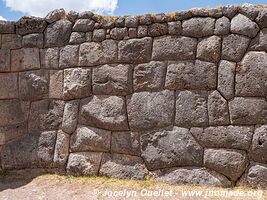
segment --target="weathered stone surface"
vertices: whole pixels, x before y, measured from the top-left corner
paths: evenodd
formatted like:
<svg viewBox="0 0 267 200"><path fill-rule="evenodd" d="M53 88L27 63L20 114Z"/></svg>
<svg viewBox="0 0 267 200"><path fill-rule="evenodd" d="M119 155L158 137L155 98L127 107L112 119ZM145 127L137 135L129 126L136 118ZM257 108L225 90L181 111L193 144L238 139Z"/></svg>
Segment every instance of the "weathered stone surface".
<svg viewBox="0 0 267 200"><path fill-rule="evenodd" d="M68 158L69 152L69 148L70 136L62 131L63 130L59 130L57 133L57 136L55 144L55 149L54 156L53 160L56 165L63 166L66 164Z"/></svg>
<svg viewBox="0 0 267 200"><path fill-rule="evenodd" d="M40 68L39 49L37 48L21 48L23 49L13 50L11 52L11 71L21 71L34 69L38 69Z"/></svg>
<svg viewBox="0 0 267 200"><path fill-rule="evenodd" d="M63 46L68 43L72 28L72 23L69 21L65 19L64 19L57 21L49 25L48 26L45 31L45 36L44 41L45 43L45 47L56 47Z"/></svg>
<svg viewBox="0 0 267 200"><path fill-rule="evenodd" d="M154 23L150 25L149 24L148 31L148 35L152 37L160 36L162 35L166 35L168 32L168 24L164 23L163 24L161 23Z"/></svg>
<svg viewBox="0 0 267 200"><path fill-rule="evenodd" d="M252 4L248 3L246 3L242 4L242 5L238 7L238 10L239 12L252 20L254 20L257 16L260 9L256 8L256 6Z"/></svg>
<svg viewBox="0 0 267 200"><path fill-rule="evenodd" d="M134 91L157 91L163 89L166 71L166 65L164 62L152 61L151 62L144 64L140 64L136 66L135 66L134 70L133 79L133 83Z"/></svg>
<svg viewBox="0 0 267 200"><path fill-rule="evenodd" d="M261 28L266 28L267 26L267 9L262 9L261 11L260 9L258 16L257 15L256 21L260 27Z"/></svg>
<svg viewBox="0 0 267 200"><path fill-rule="evenodd" d="M63 75L63 70L50 70L49 73L50 71L49 90L49 98L54 99L63 99L63 79L64 79Z"/></svg>
<svg viewBox="0 0 267 200"><path fill-rule="evenodd" d="M93 32L92 40L96 42L100 42L106 39L106 30L104 29L95 29Z"/></svg>
<svg viewBox="0 0 267 200"><path fill-rule="evenodd" d="M251 159L258 162L265 163L267 164L267 154L266 156L267 148L267 125L262 125L264 126L260 126L254 130L256 131L255 132L253 136L252 145L250 155Z"/></svg>
<svg viewBox="0 0 267 200"><path fill-rule="evenodd" d="M16 73L0 73L0 86L1 84L0 91L0 99L18 98L18 74Z"/></svg>
<svg viewBox="0 0 267 200"><path fill-rule="evenodd" d="M28 134L22 137L12 141L5 145L2 149L1 155L2 165L3 169L20 169L40 167L45 168L51 166L53 161L54 147L56 139L56 131L47 131L47 132Z"/></svg>
<svg viewBox="0 0 267 200"><path fill-rule="evenodd" d="M195 37L203 37L212 35L214 33L215 19L208 17L204 18L196 17L194 18L193 18L183 21L182 26L182 34L186 36Z"/></svg>
<svg viewBox="0 0 267 200"><path fill-rule="evenodd" d="M126 17L125 20L125 26L129 28L136 28L138 26L138 22L136 17L134 16L128 16L130 17Z"/></svg>
<svg viewBox="0 0 267 200"><path fill-rule="evenodd" d="M128 34L130 38L136 38L137 36L137 29L135 28L129 28L128 30Z"/></svg>
<svg viewBox="0 0 267 200"><path fill-rule="evenodd" d="M22 47L22 37L20 35L12 34L6 34L2 35L2 47L0 48L5 49L18 49Z"/></svg>
<svg viewBox="0 0 267 200"><path fill-rule="evenodd" d="M172 90L195 89L206 90L215 89L216 87L217 67L215 64L198 60L194 61L178 61L168 62L168 66L166 76L165 87L168 89Z"/></svg>
<svg viewBox="0 0 267 200"><path fill-rule="evenodd" d="M125 25L125 18L121 16L119 16L115 21L115 26L118 27L124 27Z"/></svg>
<svg viewBox="0 0 267 200"><path fill-rule="evenodd" d="M82 32L72 32L70 38L69 43L72 44L77 44L82 43L86 41L86 33Z"/></svg>
<svg viewBox="0 0 267 200"><path fill-rule="evenodd" d="M255 164L255 165L249 168L247 178L248 183L253 187L257 187L259 189L266 189L267 187L267 166L265 165Z"/></svg>
<svg viewBox="0 0 267 200"><path fill-rule="evenodd" d="M39 33L34 33L36 34L31 34L23 36L22 41L22 45L23 47L34 48L34 47L38 48L42 48L43 46L43 34Z"/></svg>
<svg viewBox="0 0 267 200"><path fill-rule="evenodd" d="M96 152L79 152L77 153L71 153L69 156L67 167L67 171L69 175L70 174L76 176L91 176L98 175L98 173L100 166L102 155L104 153Z"/></svg>
<svg viewBox="0 0 267 200"><path fill-rule="evenodd" d="M42 33L45 29L47 25L47 24L44 19L36 17L26 17L24 16L16 22L15 27L16 25L16 32L17 34L24 35L32 33Z"/></svg>
<svg viewBox="0 0 267 200"><path fill-rule="evenodd" d="M68 45L60 49L60 55L59 64L59 68L65 68L78 66L79 54L79 46L77 45Z"/></svg>
<svg viewBox="0 0 267 200"><path fill-rule="evenodd" d="M118 49L119 50L118 55L119 61L133 63L131 62L137 63L149 61L151 57L152 41L152 39L148 37L144 37L146 38L138 39L133 39L122 41L119 42Z"/></svg>
<svg viewBox="0 0 267 200"><path fill-rule="evenodd" d="M98 68L93 69L93 73L92 77L93 83L93 93L95 94L110 95L126 95L131 93L132 91L132 76L133 78L132 71L132 66L130 65L117 64L115 65L104 65Z"/></svg>
<svg viewBox="0 0 267 200"><path fill-rule="evenodd" d="M235 86L237 96L267 96L267 53L263 52L248 52L244 57L240 64L238 66L237 64L236 73L236 88Z"/></svg>
<svg viewBox="0 0 267 200"><path fill-rule="evenodd" d="M142 159L140 157L127 155L119 154L104 154L101 166L99 173L99 175L113 178L130 179L144 179L148 175L148 171L147 171Z"/></svg>
<svg viewBox="0 0 267 200"><path fill-rule="evenodd" d="M226 17L224 16L216 20L214 32L215 35L225 35L229 34L230 30L230 20Z"/></svg>
<svg viewBox="0 0 267 200"><path fill-rule="evenodd" d="M139 26L138 27L137 32L137 36L138 38L145 37L148 35L148 27L145 25L141 25Z"/></svg>
<svg viewBox="0 0 267 200"><path fill-rule="evenodd" d="M224 60L221 60L219 64L218 71L218 85L217 87L218 91L222 94L224 98L228 100L234 97L235 78L235 71L236 65L235 63Z"/></svg>
<svg viewBox="0 0 267 200"><path fill-rule="evenodd" d="M79 13L75 11L72 10L68 12L67 15L68 20L74 23L79 16Z"/></svg>
<svg viewBox="0 0 267 200"><path fill-rule="evenodd" d="M221 54L221 38L217 36L211 36L211 37L200 39L197 48L197 58L205 61L212 62L217 62L220 60Z"/></svg>
<svg viewBox="0 0 267 200"><path fill-rule="evenodd" d="M36 71L31 71L23 72L19 73L19 94L21 99L26 100L39 100L43 98L47 98L49 93L49 71L45 70L34 70Z"/></svg>
<svg viewBox="0 0 267 200"><path fill-rule="evenodd" d="M209 121L209 125L213 125L211 126L218 125L226 125L230 123L230 119L228 107L228 103L227 102L216 89L215 91L211 92L208 97L208 109Z"/></svg>
<svg viewBox="0 0 267 200"><path fill-rule="evenodd" d="M94 28L95 22L93 20L89 19L78 19L75 23L73 27L73 31L81 32L85 32L92 31Z"/></svg>
<svg viewBox="0 0 267 200"><path fill-rule="evenodd" d="M129 123L131 130L147 130L153 128L168 126L172 123L174 115L173 111L174 105L174 93L167 90L159 92L145 92L135 93L132 95L127 97L127 105L128 117Z"/></svg>
<svg viewBox="0 0 267 200"><path fill-rule="evenodd" d="M267 50L267 28L261 30L260 31L256 37L252 39L251 44L250 42L249 50L264 51L266 52Z"/></svg>
<svg viewBox="0 0 267 200"><path fill-rule="evenodd" d="M81 19L91 19L94 15L95 14L90 11L84 11L80 13L78 13L78 18Z"/></svg>
<svg viewBox="0 0 267 200"><path fill-rule="evenodd" d="M79 65L82 66L91 66L95 65L104 64L117 61L117 48L118 50L117 42L112 40L106 40L101 43L89 42L91 43L84 43L80 45L79 58Z"/></svg>
<svg viewBox="0 0 267 200"><path fill-rule="evenodd" d="M246 168L248 164L248 159L245 151L241 150L237 150L217 149L206 149L204 152L204 166L213 170L218 171L229 178L230 180L235 181L242 175Z"/></svg>
<svg viewBox="0 0 267 200"><path fill-rule="evenodd" d="M128 33L127 28L113 28L112 30L111 28L110 34L111 38L117 40L121 40L128 36Z"/></svg>
<svg viewBox="0 0 267 200"><path fill-rule="evenodd" d="M222 44L222 59L229 60L229 61L240 62L243 57L250 42L250 40L248 37L239 35L232 34L227 36L226 35L223 39Z"/></svg>
<svg viewBox="0 0 267 200"><path fill-rule="evenodd" d="M79 100L73 100L65 103L63 118L62 125L62 130L67 133L70 134L71 134L75 131L77 124L78 118Z"/></svg>
<svg viewBox="0 0 267 200"><path fill-rule="evenodd" d="M207 92L205 91L178 91L176 95L176 109L175 124L179 126L185 127L200 126L207 126L208 124L207 96Z"/></svg>
<svg viewBox="0 0 267 200"><path fill-rule="evenodd" d="M111 130L128 130L128 125L127 121L125 101L123 97L113 96L107 96L102 95L98 96L95 96L85 99L81 102L80 120L81 124L83 124L95 127Z"/></svg>
<svg viewBox="0 0 267 200"><path fill-rule="evenodd" d="M232 100L229 103L230 119L232 124L243 124L247 125L258 124L263 124L267 122L267 113L266 115L267 109L267 103L265 99L263 98L249 98L237 97Z"/></svg>
<svg viewBox="0 0 267 200"><path fill-rule="evenodd" d="M40 56L41 68L52 69L58 69L59 67L59 48L48 48L44 49L40 49Z"/></svg>
<svg viewBox="0 0 267 200"><path fill-rule="evenodd" d="M210 186L227 187L231 186L231 183L227 178L220 174L214 171L208 170L204 168L196 168L190 167L192 168L186 167L188 168L177 168L165 169L159 170L154 172L154 179L158 181L164 182L169 184L184 185L189 185Z"/></svg>
<svg viewBox="0 0 267 200"><path fill-rule="evenodd" d="M223 6L222 9L223 15L231 19L232 18L235 16L238 11L238 7L235 5L225 5L227 6Z"/></svg>
<svg viewBox="0 0 267 200"><path fill-rule="evenodd" d="M171 35L180 35L182 31L182 25L180 21L177 21L173 22L168 22L168 33Z"/></svg>
<svg viewBox="0 0 267 200"><path fill-rule="evenodd" d="M142 135L140 139L141 143L141 155L144 159L149 170L153 170L170 167L179 166L188 166L192 165L194 166L198 166L202 165L203 148L196 142L190 133L188 129L184 128L176 127L165 129L146 133Z"/></svg>
<svg viewBox="0 0 267 200"><path fill-rule="evenodd" d="M9 142L10 141L22 136L28 133L27 127L27 123L25 122L22 123L14 125L2 126L0 128L0 145L3 145Z"/></svg>
<svg viewBox="0 0 267 200"><path fill-rule="evenodd" d="M58 20L63 19L66 15L66 14L65 10L61 8L62 9L56 9L50 12L46 15L45 20L46 21L49 23L52 23Z"/></svg>
<svg viewBox="0 0 267 200"><path fill-rule="evenodd" d="M8 50L4 50L0 49L0 72L9 72L10 70L10 51Z"/></svg>
<svg viewBox="0 0 267 200"><path fill-rule="evenodd" d="M111 147L111 152L113 153L117 153L133 155L140 156L141 152L140 151L140 133L138 132L112 132Z"/></svg>
<svg viewBox="0 0 267 200"><path fill-rule="evenodd" d="M204 129L202 128L198 128L194 127L190 129L190 131L199 144L204 147L209 148L232 148L236 149L249 150L250 147L253 134L253 126L235 126L229 125L231 126L225 126L209 127Z"/></svg>
<svg viewBox="0 0 267 200"><path fill-rule="evenodd" d="M150 14L144 14L146 15L141 15L139 19L139 23L142 25L147 25L151 24L153 20L153 16Z"/></svg>
<svg viewBox="0 0 267 200"><path fill-rule="evenodd" d="M76 152L91 151L95 152L98 151L102 152L106 152L110 151L111 132L106 130L80 125L77 128L76 132L71 136L70 146L71 152Z"/></svg>
<svg viewBox="0 0 267 200"><path fill-rule="evenodd" d="M3 34L8 34L15 33L15 22L13 21L2 21L1 19L0 24L0 33Z"/></svg>
<svg viewBox="0 0 267 200"><path fill-rule="evenodd" d="M164 37L155 38L153 44L153 48L152 59L159 60L176 60L178 59L183 60L194 59L196 55L197 39L187 37L173 36L162 36Z"/></svg>
<svg viewBox="0 0 267 200"><path fill-rule="evenodd" d="M63 94L65 99L70 99L87 97L91 95L91 69L77 68L73 68L71 69L65 69L64 72L64 83Z"/></svg>
<svg viewBox="0 0 267 200"><path fill-rule="evenodd" d="M31 108L29 118L29 122L28 129L29 127L29 132L33 132L47 130L58 130L61 126L64 107L64 102L59 100L53 100L45 99L47 100L36 101L31 103Z"/></svg>
<svg viewBox="0 0 267 200"><path fill-rule="evenodd" d="M256 36L259 30L259 29L258 25L247 17L241 14L237 14L231 21L231 32L234 33L244 35L252 38Z"/></svg>

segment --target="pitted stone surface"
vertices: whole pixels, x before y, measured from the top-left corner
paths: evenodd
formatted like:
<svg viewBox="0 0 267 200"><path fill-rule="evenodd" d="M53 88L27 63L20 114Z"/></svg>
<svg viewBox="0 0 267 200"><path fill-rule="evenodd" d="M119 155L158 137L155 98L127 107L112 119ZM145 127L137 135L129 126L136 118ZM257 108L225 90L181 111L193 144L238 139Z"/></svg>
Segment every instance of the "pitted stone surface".
<svg viewBox="0 0 267 200"><path fill-rule="evenodd" d="M230 20L226 17L224 16L216 20L214 34L217 35L225 35L229 34L230 30Z"/></svg>
<svg viewBox="0 0 267 200"><path fill-rule="evenodd" d="M74 67L78 66L78 62L79 56L78 51L79 53L79 46L77 45L68 45L60 49L60 55L59 64L59 68L65 68Z"/></svg>
<svg viewBox="0 0 267 200"><path fill-rule="evenodd" d="M0 72L9 72L10 70L10 54L9 50L4 50L0 49Z"/></svg>
<svg viewBox="0 0 267 200"><path fill-rule="evenodd" d="M52 69L58 69L59 67L59 48L55 47L57 48L52 48L40 49L40 56L41 68Z"/></svg>
<svg viewBox="0 0 267 200"><path fill-rule="evenodd" d="M62 130L67 133L70 134L72 134L75 130L77 125L78 117L79 104L79 100L71 100L73 101L66 102L64 108L63 118L62 125Z"/></svg>
<svg viewBox="0 0 267 200"><path fill-rule="evenodd" d="M32 33L39 33L44 31L47 25L47 24L44 19L37 17L22 17L20 20L15 23L16 29L16 33L22 35L24 35Z"/></svg>
<svg viewBox="0 0 267 200"><path fill-rule="evenodd" d="M1 84L0 91L0 99L7 99L18 98L18 74L16 73L0 73L0 86Z"/></svg>
<svg viewBox="0 0 267 200"><path fill-rule="evenodd" d="M265 165L255 164L255 165L249 168L247 178L248 183L253 187L255 187L255 186L260 189L266 189L267 187L267 166Z"/></svg>
<svg viewBox="0 0 267 200"><path fill-rule="evenodd" d="M218 62L221 56L221 38L217 36L212 36L207 38L201 39L200 40L197 47L197 58L205 61L212 62Z"/></svg>
<svg viewBox="0 0 267 200"><path fill-rule="evenodd" d="M65 133L61 130L60 129L57 133L57 135L55 147L54 159L53 160L56 165L63 166L66 164L69 154L69 148L70 138L69 134Z"/></svg>
<svg viewBox="0 0 267 200"><path fill-rule="evenodd" d="M267 28L261 30L260 31L256 37L252 39L251 44L250 42L249 50L261 51L265 51L266 53L267 49Z"/></svg>

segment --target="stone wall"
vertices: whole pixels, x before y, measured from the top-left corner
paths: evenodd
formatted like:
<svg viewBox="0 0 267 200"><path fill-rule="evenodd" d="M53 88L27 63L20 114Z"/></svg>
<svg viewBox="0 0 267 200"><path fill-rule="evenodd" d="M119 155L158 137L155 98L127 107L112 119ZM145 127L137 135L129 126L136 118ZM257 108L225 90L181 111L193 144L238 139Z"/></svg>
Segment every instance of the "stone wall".
<svg viewBox="0 0 267 200"><path fill-rule="evenodd" d="M219 7L215 9L195 9L168 14L147 15L135 17L104 17L88 12L80 13L72 12L66 13L62 9L53 11L44 18L24 17L16 22L0 22L0 86L0 136L1 170L7 171L34 168L43 168L50 170L60 169L71 175L95 175L119 178L142 179L150 176L159 181L178 184L225 186L246 183L255 187L267 187L267 10L265 6L242 5Z"/></svg>

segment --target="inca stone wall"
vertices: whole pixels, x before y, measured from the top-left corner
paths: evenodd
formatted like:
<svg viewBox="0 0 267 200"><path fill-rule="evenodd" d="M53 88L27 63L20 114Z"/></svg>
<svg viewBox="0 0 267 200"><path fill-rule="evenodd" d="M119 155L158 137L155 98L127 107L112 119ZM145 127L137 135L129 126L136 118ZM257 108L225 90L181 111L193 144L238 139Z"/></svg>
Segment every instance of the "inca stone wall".
<svg viewBox="0 0 267 200"><path fill-rule="evenodd" d="M196 9L168 14L147 15L135 17L104 17L88 12L80 13L72 12L66 13L62 9L53 11L44 18L24 17L16 22L0 22L0 134L1 170L5 171L35 168L51 170L61 170L72 175L95 175L119 178L143 179L150 175L157 180L169 183L180 184L227 186L244 183L256 187L267 188L267 6L245 5L240 6L227 6L214 9Z"/></svg>

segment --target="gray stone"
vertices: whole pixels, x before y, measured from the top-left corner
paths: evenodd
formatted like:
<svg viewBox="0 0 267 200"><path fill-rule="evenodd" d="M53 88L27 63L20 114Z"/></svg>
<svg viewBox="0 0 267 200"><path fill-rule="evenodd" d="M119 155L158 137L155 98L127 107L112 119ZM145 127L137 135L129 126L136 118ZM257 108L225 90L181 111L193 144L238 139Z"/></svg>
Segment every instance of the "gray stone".
<svg viewBox="0 0 267 200"><path fill-rule="evenodd" d="M105 152L109 152L110 150L111 132L106 130L80 125L79 124L74 134L72 134L70 144L70 151L73 152L80 152L89 151L98 152L96 151Z"/></svg>
<svg viewBox="0 0 267 200"><path fill-rule="evenodd" d="M145 92L135 93L131 96L127 96L127 105L128 119L131 130L149 130L147 129L162 127L171 125L173 120L174 115L173 111L174 105L174 93L167 90L159 92Z"/></svg>
<svg viewBox="0 0 267 200"><path fill-rule="evenodd" d="M212 36L207 38L201 39L199 40L197 48L197 58L205 61L212 62L217 62L220 60L221 56L221 38L217 36Z"/></svg>
<svg viewBox="0 0 267 200"><path fill-rule="evenodd" d="M151 14L144 14L146 15L141 15L139 18L139 23L142 25L148 25L152 23L153 19L153 18Z"/></svg>
<svg viewBox="0 0 267 200"><path fill-rule="evenodd" d="M134 16L128 16L130 17L126 17L125 20L125 26L129 28L136 28L138 26L138 22L136 17Z"/></svg>
<svg viewBox="0 0 267 200"><path fill-rule="evenodd" d="M78 18L81 19L91 19L94 15L95 14L90 11L84 11L80 13L79 14Z"/></svg>
<svg viewBox="0 0 267 200"><path fill-rule="evenodd" d="M21 99L26 100L39 100L43 98L47 98L49 93L49 71L45 70L34 70L36 71L31 71L23 72L19 74L19 94Z"/></svg>
<svg viewBox="0 0 267 200"><path fill-rule="evenodd" d="M167 17L164 13L160 13L153 16L153 22L156 23L162 23L167 22Z"/></svg>
<svg viewBox="0 0 267 200"><path fill-rule="evenodd" d="M111 38L117 40L121 40L128 36L128 33L127 28L113 28L112 30L111 28L110 34Z"/></svg>
<svg viewBox="0 0 267 200"><path fill-rule="evenodd" d="M56 165L63 166L65 166L66 163L69 155L69 150L70 136L62 131L63 130L59 130L57 133L57 136L55 144L55 149L53 161Z"/></svg>
<svg viewBox="0 0 267 200"><path fill-rule="evenodd" d="M35 34L31 34L23 36L22 41L22 45L23 47L34 48L34 47L41 48L43 47L43 34L39 33Z"/></svg>
<svg viewBox="0 0 267 200"><path fill-rule="evenodd" d="M260 28L266 28L267 26L267 9L264 9L260 10L258 15L256 19L256 21L258 24Z"/></svg>
<svg viewBox="0 0 267 200"><path fill-rule="evenodd" d="M152 41L152 39L148 37L144 37L146 38L138 39L133 39L122 41L119 42L118 47L118 55L119 61L131 63L137 63L149 61L151 57Z"/></svg>
<svg viewBox="0 0 267 200"><path fill-rule="evenodd" d="M15 27L16 25L16 32L17 34L24 35L34 33L42 33L45 29L47 25L46 21L44 19L36 17L28 17L24 16L16 22Z"/></svg>
<svg viewBox="0 0 267 200"><path fill-rule="evenodd" d="M259 29L258 25L247 17L241 14L237 14L231 21L231 32L234 33L244 35L252 38L256 36L259 30Z"/></svg>
<svg viewBox="0 0 267 200"><path fill-rule="evenodd" d="M84 43L80 45L79 58L79 65L82 66L91 66L95 65L104 64L112 62L116 62L117 58L117 54L118 46L116 41L110 40L106 40L101 43L89 42L91 43Z"/></svg>
<svg viewBox="0 0 267 200"><path fill-rule="evenodd" d="M183 21L182 26L182 33L184 36L197 37L203 37L212 35L214 33L215 19L209 17L203 18L196 17L194 18L193 18Z"/></svg>
<svg viewBox="0 0 267 200"><path fill-rule="evenodd" d="M86 42L91 42L92 40L93 33L91 32L86 32L85 34L85 38Z"/></svg>
<svg viewBox="0 0 267 200"><path fill-rule="evenodd" d="M0 73L0 86L1 84L0 91L0 99L7 99L18 98L18 74L16 73Z"/></svg>
<svg viewBox="0 0 267 200"><path fill-rule="evenodd" d="M61 19L61 20L55 22L49 25L48 26L45 31L45 38L44 36L45 47L57 47L66 45L68 43L72 28L72 23L69 21L65 19Z"/></svg>
<svg viewBox="0 0 267 200"><path fill-rule="evenodd" d="M129 28L128 30L128 34L130 38L136 38L137 36L137 29L135 28Z"/></svg>
<svg viewBox="0 0 267 200"><path fill-rule="evenodd" d="M230 30L230 20L226 17L224 16L216 20L214 34L217 35L225 35L229 34Z"/></svg>
<svg viewBox="0 0 267 200"><path fill-rule="evenodd" d="M95 22L93 20L89 19L80 19L76 20L76 21L73 27L73 31L80 32L85 32L92 31L94 28Z"/></svg>
<svg viewBox="0 0 267 200"><path fill-rule="evenodd" d="M135 66L134 70L133 79L133 83L134 91L156 91L160 90L164 88L164 83L166 71L166 65L164 62L152 61L151 62L144 64L140 64L136 66Z"/></svg>
<svg viewBox="0 0 267 200"><path fill-rule="evenodd" d="M93 176L98 175L98 173L100 166L102 155L104 153L96 152L79 152L77 153L71 153L69 156L68 162L67 165L67 173L71 175L78 176Z"/></svg>
<svg viewBox="0 0 267 200"><path fill-rule="evenodd" d="M99 20L100 26L101 28L106 29L111 29L115 27L114 18L110 17L102 17L100 21Z"/></svg>
<svg viewBox="0 0 267 200"><path fill-rule="evenodd" d="M239 65L237 65L236 72L236 81L235 92L237 96L258 96L266 97L267 95L267 53L263 52L253 52L253 51L247 53Z"/></svg>
<svg viewBox="0 0 267 200"><path fill-rule="evenodd" d="M235 126L229 125L231 126L221 126L211 127L205 128L203 131L203 128L191 128L190 131L199 144L204 147L209 148L229 148L245 150L249 150L250 147L253 134L253 127L251 126Z"/></svg>
<svg viewBox="0 0 267 200"><path fill-rule="evenodd" d="M10 70L10 51L8 50L4 50L0 49L0 72L9 72Z"/></svg>
<svg viewBox="0 0 267 200"><path fill-rule="evenodd" d="M24 122L14 125L1 126L0 129L0 145L4 145L9 142L24 135L28 133L27 126L27 122Z"/></svg>
<svg viewBox="0 0 267 200"><path fill-rule="evenodd" d="M146 37L148 34L148 27L145 25L140 25L139 27L138 25L137 34L138 39L139 38Z"/></svg>
<svg viewBox="0 0 267 200"><path fill-rule="evenodd" d="M197 41L198 40L194 38L175 36L162 36L164 37L155 38L153 44L153 48L152 59L157 60L175 60L179 59L180 60L184 60L195 59L196 53Z"/></svg>
<svg viewBox="0 0 267 200"><path fill-rule="evenodd" d="M56 9L50 12L46 15L45 20L46 21L49 23L52 23L58 20L63 19L66 15L66 14L65 10L61 8L62 9Z"/></svg>
<svg viewBox="0 0 267 200"><path fill-rule="evenodd" d="M267 103L265 99L263 98L251 98L235 97L234 99L229 102L230 119L232 124L241 124L248 125L259 124L263 124L267 122Z"/></svg>
<svg viewBox="0 0 267 200"><path fill-rule="evenodd" d="M207 126L208 124L207 96L207 92L205 91L181 91L176 93L176 109L175 124L179 126L185 127L200 126Z"/></svg>
<svg viewBox="0 0 267 200"><path fill-rule="evenodd" d="M162 35L166 35L168 32L168 24L164 23L154 23L150 25L149 24L148 31L148 35L152 37L160 36Z"/></svg>
<svg viewBox="0 0 267 200"><path fill-rule="evenodd" d="M54 99L63 99L63 85L64 75L63 70L49 70L50 73L49 78L50 76L49 83L49 98Z"/></svg>
<svg viewBox="0 0 267 200"><path fill-rule="evenodd" d="M79 56L79 46L77 45L69 45L62 47L60 50L59 68L65 68L74 67L78 66Z"/></svg>
<svg viewBox="0 0 267 200"><path fill-rule="evenodd" d="M2 47L0 48L5 49L18 49L22 47L22 37L20 35L14 34L6 34L2 35Z"/></svg>
<svg viewBox="0 0 267 200"><path fill-rule="evenodd" d="M0 33L3 34L10 34L15 33L15 22L13 21L2 21L1 19L0 24Z"/></svg>
<svg viewBox="0 0 267 200"><path fill-rule="evenodd" d="M78 44L82 43L86 41L86 33L82 32L72 32L70 38L69 43L72 44Z"/></svg>
<svg viewBox="0 0 267 200"><path fill-rule="evenodd" d="M3 169L17 169L34 168L38 167L43 168L47 168L52 165L53 160L54 148L56 140L56 131L47 131L47 132L28 134L24 136L12 141L5 145L2 149L1 155L2 165Z"/></svg>
<svg viewBox="0 0 267 200"><path fill-rule="evenodd" d="M183 11L175 12L176 18L178 20L184 20L192 17L192 13L191 12L187 10L188 11L185 10Z"/></svg>
<svg viewBox="0 0 267 200"><path fill-rule="evenodd" d="M193 89L206 90L215 89L216 87L217 67L215 64L198 60L194 61L177 61L169 62L168 65L166 76L165 86L167 89L174 90Z"/></svg>
<svg viewBox="0 0 267 200"><path fill-rule="evenodd" d="M266 189L267 187L267 166L265 165L255 164L255 165L249 168L247 178L248 183L253 187L257 187L259 189Z"/></svg>
<svg viewBox="0 0 267 200"><path fill-rule="evenodd" d="M235 5L225 5L227 6L223 6L222 9L223 15L231 19L232 18L235 16L238 11L238 7Z"/></svg>
<svg viewBox="0 0 267 200"><path fill-rule="evenodd" d="M65 99L83 98L86 97L90 96L92 92L91 85L91 69L75 68L71 68L73 69L65 69L64 72L64 83L63 94Z"/></svg>
<svg viewBox="0 0 267 200"><path fill-rule="evenodd" d="M67 15L67 19L72 22L74 23L79 16L79 13L75 11L72 10L68 12Z"/></svg>
<svg viewBox="0 0 267 200"><path fill-rule="evenodd" d="M62 126L62 130L67 133L70 134L72 134L75 130L77 125L78 117L79 101L77 100L74 100L70 101L65 103L65 104L63 116Z"/></svg>
<svg viewBox="0 0 267 200"><path fill-rule="evenodd" d="M79 119L81 124L83 124L104 129L111 130L128 130L128 126L126 113L126 109L125 100L123 97L113 96L107 96L101 95L99 96L93 96L89 98L82 100L81 104L80 115Z"/></svg>
<svg viewBox="0 0 267 200"><path fill-rule="evenodd" d="M261 30L260 31L256 37L252 39L251 44L250 42L249 50L262 51L263 51L267 52L267 28Z"/></svg>
<svg viewBox="0 0 267 200"><path fill-rule="evenodd" d="M100 176L104 176L112 178L129 179L141 179L141 180L145 179L148 174L148 172L143 161L140 157L128 155L118 154L103 154L103 159L101 163L101 167L99 173Z"/></svg>
<svg viewBox="0 0 267 200"><path fill-rule="evenodd" d="M208 168L219 172L229 178L230 180L235 181L242 175L246 168L249 162L245 151L241 150L237 150L219 149L206 149L204 152L204 166Z"/></svg>
<svg viewBox="0 0 267 200"><path fill-rule="evenodd" d="M267 148L267 125L263 125L256 128L253 136L252 145L250 154L250 158L255 161L267 164L267 154L266 156Z"/></svg>
<svg viewBox="0 0 267 200"><path fill-rule="evenodd" d="M55 47L57 48L52 48L40 49L40 56L41 68L52 69L58 69L59 67L59 48Z"/></svg>
<svg viewBox="0 0 267 200"><path fill-rule="evenodd" d="M115 20L115 26L118 27L124 27L125 25L125 18L120 16Z"/></svg>
<svg viewBox="0 0 267 200"><path fill-rule="evenodd" d="M100 42L106 39L106 30L104 29L95 29L93 32L92 40L96 42Z"/></svg>
<svg viewBox="0 0 267 200"><path fill-rule="evenodd" d="M218 84L217 88L219 92L223 95L224 98L228 100L233 98L234 96L235 79L235 75L236 63L230 62L225 60L221 60L219 64L218 71Z"/></svg>
<svg viewBox="0 0 267 200"><path fill-rule="evenodd" d="M260 9L258 8L253 4L247 3L242 4L241 6L239 6L238 10L239 12L252 20L256 20L255 19L257 16Z"/></svg>
<svg viewBox="0 0 267 200"><path fill-rule="evenodd" d="M193 17L205 17L209 16L209 12L210 12L208 9L204 8L193 8L189 10L192 14Z"/></svg>
<svg viewBox="0 0 267 200"><path fill-rule="evenodd" d="M182 32L182 25L180 21L177 21L173 22L168 22L168 33L171 35L180 35Z"/></svg>
<svg viewBox="0 0 267 200"><path fill-rule="evenodd" d="M111 147L111 152L114 153L127 154L131 155L140 156L141 152L140 151L140 133L138 132L112 132Z"/></svg>
<svg viewBox="0 0 267 200"><path fill-rule="evenodd" d="M93 93L95 94L110 95L126 95L131 93L132 91L132 66L130 65L117 64L115 65L104 65L98 68L93 69L92 82L93 80Z"/></svg>
<svg viewBox="0 0 267 200"><path fill-rule="evenodd" d="M220 6L216 8L211 8L209 11L209 15L210 17L219 18L223 16L221 7Z"/></svg>
<svg viewBox="0 0 267 200"><path fill-rule="evenodd" d="M239 35L232 34L227 36L226 35L223 39L222 44L222 59L237 62L241 61L247 49L250 42L250 39L247 37Z"/></svg>

